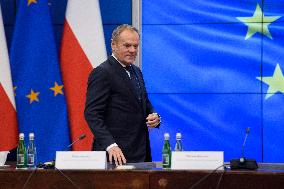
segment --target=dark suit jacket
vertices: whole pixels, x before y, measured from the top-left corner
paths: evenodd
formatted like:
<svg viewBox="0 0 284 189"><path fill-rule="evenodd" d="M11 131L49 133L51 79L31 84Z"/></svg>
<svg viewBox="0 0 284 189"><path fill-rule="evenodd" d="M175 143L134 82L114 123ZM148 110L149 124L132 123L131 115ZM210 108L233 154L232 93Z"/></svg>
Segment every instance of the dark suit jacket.
<svg viewBox="0 0 284 189"><path fill-rule="evenodd" d="M135 95L135 92L128 75L124 69L114 57L110 56L106 61L101 64L91 72L89 76L85 110L85 118L95 137L93 149L97 151L104 150L111 144L116 143L120 147L128 162L138 162L151 161L151 156L148 129L146 125L146 118L148 114L154 112L153 108L148 98L142 74L139 68L133 65L132 66L138 78L142 91L142 103L140 103Z"/></svg>

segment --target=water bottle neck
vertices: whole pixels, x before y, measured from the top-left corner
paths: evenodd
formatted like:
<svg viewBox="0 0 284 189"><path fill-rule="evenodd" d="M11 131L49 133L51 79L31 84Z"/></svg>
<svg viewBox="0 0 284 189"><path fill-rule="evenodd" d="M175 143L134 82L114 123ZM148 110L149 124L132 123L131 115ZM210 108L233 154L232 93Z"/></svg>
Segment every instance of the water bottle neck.
<svg viewBox="0 0 284 189"><path fill-rule="evenodd" d="M33 149L34 147L34 143L32 142L30 142L28 146L29 149Z"/></svg>
<svg viewBox="0 0 284 189"><path fill-rule="evenodd" d="M19 143L19 147L22 147L20 148L24 147L24 140L20 140Z"/></svg>

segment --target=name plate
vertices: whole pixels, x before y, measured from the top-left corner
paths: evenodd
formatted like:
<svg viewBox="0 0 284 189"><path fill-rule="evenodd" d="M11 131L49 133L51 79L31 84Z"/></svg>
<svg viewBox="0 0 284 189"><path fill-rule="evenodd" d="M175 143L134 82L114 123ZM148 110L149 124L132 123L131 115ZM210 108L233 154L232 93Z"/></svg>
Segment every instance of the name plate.
<svg viewBox="0 0 284 189"><path fill-rule="evenodd" d="M213 170L218 168L218 170L223 170L224 168L225 167L221 167L224 163L224 152L222 151L183 151L181 152L172 152L172 156L171 169L176 170Z"/></svg>
<svg viewBox="0 0 284 189"><path fill-rule="evenodd" d="M71 169L75 170L78 169L106 169L107 162L106 159L106 151L58 151L56 152L56 156L55 167L58 169L66 169L64 170Z"/></svg>

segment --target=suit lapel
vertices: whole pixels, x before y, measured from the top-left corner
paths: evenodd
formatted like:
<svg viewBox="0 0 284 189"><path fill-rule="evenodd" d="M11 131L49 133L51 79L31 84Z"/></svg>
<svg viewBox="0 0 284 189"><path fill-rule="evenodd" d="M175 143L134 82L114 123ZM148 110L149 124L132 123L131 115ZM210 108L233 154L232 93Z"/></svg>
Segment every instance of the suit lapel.
<svg viewBox="0 0 284 189"><path fill-rule="evenodd" d="M110 57L110 62L114 68L116 74L120 77L121 77L124 82L123 83L128 90L129 93L131 98L132 98L136 105L139 106L138 99L137 99L135 94L135 90L132 85L130 79L128 75L124 69L116 59L111 56ZM140 83L140 78L139 81Z"/></svg>

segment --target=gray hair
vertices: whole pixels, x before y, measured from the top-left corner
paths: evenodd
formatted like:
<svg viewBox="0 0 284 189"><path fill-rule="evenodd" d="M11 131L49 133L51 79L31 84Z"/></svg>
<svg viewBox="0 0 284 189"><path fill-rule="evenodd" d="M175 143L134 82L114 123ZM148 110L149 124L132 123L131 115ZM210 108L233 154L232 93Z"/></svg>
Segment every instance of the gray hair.
<svg viewBox="0 0 284 189"><path fill-rule="evenodd" d="M120 25L116 28L113 30L112 35L111 42L116 41L117 41L117 40L121 33L125 30L129 30L137 33L140 38L140 35L138 29L133 26L127 24L123 24L121 25Z"/></svg>

